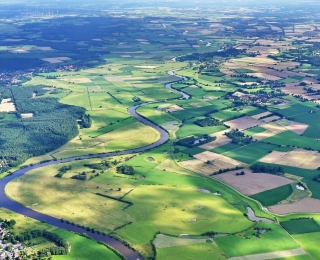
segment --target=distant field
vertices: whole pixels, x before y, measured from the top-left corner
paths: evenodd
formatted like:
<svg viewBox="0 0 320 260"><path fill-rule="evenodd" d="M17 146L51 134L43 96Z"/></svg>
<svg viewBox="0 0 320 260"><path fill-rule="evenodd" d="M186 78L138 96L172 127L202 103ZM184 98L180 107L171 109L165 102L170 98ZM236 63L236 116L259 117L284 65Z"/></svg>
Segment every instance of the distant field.
<svg viewBox="0 0 320 260"><path fill-rule="evenodd" d="M303 136L300 136L290 131L286 131L286 132L281 133L271 137L264 139L263 142L269 142L273 144L280 145L289 145L301 148L311 148L316 150L320 150L320 140L319 142L314 139Z"/></svg>
<svg viewBox="0 0 320 260"><path fill-rule="evenodd" d="M275 205L279 202L286 199L287 198L291 195L293 191L292 186L291 184L286 184L288 185L283 186L270 190L265 191L251 196L251 198L252 198L259 201L263 206L270 206Z"/></svg>
<svg viewBox="0 0 320 260"><path fill-rule="evenodd" d="M243 162L248 164L252 164L254 162L258 160L267 154L271 151L275 149L276 146L271 144L267 144L258 142L255 142L250 144L236 149L228 152L224 153L224 155Z"/></svg>
<svg viewBox="0 0 320 260"><path fill-rule="evenodd" d="M258 127L254 127L250 129L245 130L244 132L245 134L250 136L266 131L266 129L262 127L256 126Z"/></svg>
<svg viewBox="0 0 320 260"><path fill-rule="evenodd" d="M213 152L222 154L227 152L230 151L237 149L241 147L242 146L234 143L228 143L230 144L226 144L218 147L211 150Z"/></svg>
<svg viewBox="0 0 320 260"><path fill-rule="evenodd" d="M189 119L191 120L188 120L181 126L177 132L178 139L179 138L181 138L192 135L200 136L204 134L211 134L222 131L226 129L226 127L222 125L217 126L213 126L201 127L195 124L194 123L195 120L193 119Z"/></svg>

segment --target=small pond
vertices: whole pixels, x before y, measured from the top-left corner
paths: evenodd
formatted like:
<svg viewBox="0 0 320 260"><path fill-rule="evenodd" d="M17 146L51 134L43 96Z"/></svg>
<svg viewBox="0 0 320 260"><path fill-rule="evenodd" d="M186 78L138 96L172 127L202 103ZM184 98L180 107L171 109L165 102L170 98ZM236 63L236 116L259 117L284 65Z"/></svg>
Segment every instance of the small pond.
<svg viewBox="0 0 320 260"><path fill-rule="evenodd" d="M271 220L266 218L257 217L251 207L247 207L248 212L247 215L250 220L258 222L261 221L267 223L273 223L275 222Z"/></svg>

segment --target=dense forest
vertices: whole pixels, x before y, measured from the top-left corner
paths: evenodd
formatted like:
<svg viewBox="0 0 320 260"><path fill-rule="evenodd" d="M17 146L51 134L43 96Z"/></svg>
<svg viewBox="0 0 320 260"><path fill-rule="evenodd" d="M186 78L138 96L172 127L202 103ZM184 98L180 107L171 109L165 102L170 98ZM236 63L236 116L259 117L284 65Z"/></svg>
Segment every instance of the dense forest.
<svg viewBox="0 0 320 260"><path fill-rule="evenodd" d="M85 112L84 108L59 103L58 99L43 97L44 91L42 86L27 86L25 87L0 88L0 96L10 98L14 101L17 110L13 117L10 113L0 121L0 160L2 167L10 167L18 165L30 157L37 156L44 154L58 148L73 138L78 134L78 127L77 120L83 118ZM28 118L22 118L20 114L32 113L34 117Z"/></svg>

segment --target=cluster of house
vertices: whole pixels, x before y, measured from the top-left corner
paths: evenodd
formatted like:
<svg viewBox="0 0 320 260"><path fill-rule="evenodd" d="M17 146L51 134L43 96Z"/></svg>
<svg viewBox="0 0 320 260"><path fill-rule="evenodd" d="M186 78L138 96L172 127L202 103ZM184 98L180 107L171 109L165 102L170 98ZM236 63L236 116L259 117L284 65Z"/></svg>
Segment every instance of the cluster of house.
<svg viewBox="0 0 320 260"><path fill-rule="evenodd" d="M243 102L250 104L262 105L268 103L278 104L289 103L289 101L282 99L277 98L277 99L272 101L270 100L277 97L277 95L272 93L254 94L247 94L240 92L236 92L233 94L228 96L229 100L233 101L240 100Z"/></svg>
<svg viewBox="0 0 320 260"><path fill-rule="evenodd" d="M0 225L0 260L15 259L21 259L20 254L21 256L21 252L26 250L20 243L14 244L5 242L5 238L9 235L9 233L6 229L1 227L1 222Z"/></svg>

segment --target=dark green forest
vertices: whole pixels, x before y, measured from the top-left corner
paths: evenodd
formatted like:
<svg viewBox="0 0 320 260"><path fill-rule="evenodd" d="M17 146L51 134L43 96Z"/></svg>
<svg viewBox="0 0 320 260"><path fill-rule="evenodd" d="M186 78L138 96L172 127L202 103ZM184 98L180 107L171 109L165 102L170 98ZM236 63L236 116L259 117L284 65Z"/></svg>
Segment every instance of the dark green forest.
<svg viewBox="0 0 320 260"><path fill-rule="evenodd" d="M2 97L11 97L15 104L17 110L14 116L3 116L0 120L0 159L6 162L6 166L10 167L18 165L30 157L42 155L55 149L63 145L73 138L78 134L78 127L77 120L83 118L85 112L84 108L59 103L58 99L45 97L41 96L46 92L43 89L44 86L35 86L17 87L9 88L1 88L0 93ZM22 119L20 115L24 113L33 113L33 118Z"/></svg>

